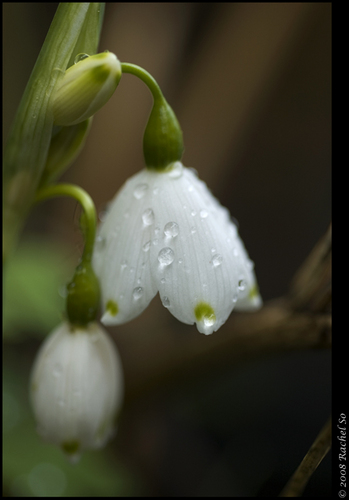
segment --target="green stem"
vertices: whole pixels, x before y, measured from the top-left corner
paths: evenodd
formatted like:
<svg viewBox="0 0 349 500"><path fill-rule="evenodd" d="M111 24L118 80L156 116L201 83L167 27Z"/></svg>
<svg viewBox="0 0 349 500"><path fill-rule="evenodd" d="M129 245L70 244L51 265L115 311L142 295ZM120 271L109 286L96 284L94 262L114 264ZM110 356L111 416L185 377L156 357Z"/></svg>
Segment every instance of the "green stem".
<svg viewBox="0 0 349 500"><path fill-rule="evenodd" d="M84 231L85 243L82 259L83 262L90 263L92 258L94 244L96 232L97 219L95 206L93 201L89 194L80 187L72 184L65 184L60 184L52 185L41 188L37 193L35 198L35 202L43 201L54 197L65 196L71 197L78 201L84 210L86 230Z"/></svg>
<svg viewBox="0 0 349 500"><path fill-rule="evenodd" d="M142 80L148 87L152 94L154 101L158 99L164 99L162 92L159 86L154 78L147 71L140 67L136 65L129 63L121 63L122 73L127 73L132 74Z"/></svg>

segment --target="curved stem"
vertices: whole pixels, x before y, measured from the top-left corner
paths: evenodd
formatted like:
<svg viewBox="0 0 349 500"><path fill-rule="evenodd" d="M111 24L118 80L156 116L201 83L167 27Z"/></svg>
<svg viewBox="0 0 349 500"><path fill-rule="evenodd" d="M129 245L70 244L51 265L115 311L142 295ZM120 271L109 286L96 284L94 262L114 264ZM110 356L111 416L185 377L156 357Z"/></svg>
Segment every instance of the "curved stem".
<svg viewBox="0 0 349 500"><path fill-rule="evenodd" d="M175 114L163 95L161 90L155 79L144 69L133 64L127 63L121 63L121 68L123 73L129 73L141 79L147 86L151 92L154 100L153 106L143 136L143 150L145 162L148 169L155 170L159 172L167 171L170 165L181 160L184 149L182 131Z"/></svg>
<svg viewBox="0 0 349 500"><path fill-rule="evenodd" d="M163 95L161 90L155 79L147 71L140 67L136 65L129 63L121 63L121 68L123 73L127 73L132 74L140 79L147 85L153 96L154 100L159 98L163 99Z"/></svg>
<svg viewBox="0 0 349 500"><path fill-rule="evenodd" d="M80 187L72 184L65 184L50 185L39 189L34 200L36 203L53 197L64 196L72 197L79 202L83 209L86 217L86 230L84 234L85 240L85 244L82 257L82 261L87 262L91 262L95 238L97 221L96 211L94 203L89 194Z"/></svg>

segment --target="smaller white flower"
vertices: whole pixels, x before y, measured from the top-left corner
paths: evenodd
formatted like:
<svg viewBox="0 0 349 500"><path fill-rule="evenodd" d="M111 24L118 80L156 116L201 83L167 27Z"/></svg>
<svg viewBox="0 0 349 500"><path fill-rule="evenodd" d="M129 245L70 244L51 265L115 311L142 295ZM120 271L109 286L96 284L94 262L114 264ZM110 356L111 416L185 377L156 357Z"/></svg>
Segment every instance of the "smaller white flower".
<svg viewBox="0 0 349 500"><path fill-rule="evenodd" d="M259 308L262 302L258 290L252 262L249 258L228 211L213 196L204 182L200 181L194 171L185 167L178 161L162 171L145 169L130 178L117 194L109 207L108 214L101 224L96 242L93 263L96 274L100 280L103 309L102 323L109 325L124 323L136 317L144 310L158 291L163 304L177 319L187 324L195 323L200 333L209 334L216 330L226 321L233 309L252 310Z"/></svg>
<svg viewBox="0 0 349 500"><path fill-rule="evenodd" d="M44 440L58 445L72 462L76 462L84 450L103 447L114 432L115 419L122 402L123 392L123 373L120 359L114 344L102 327L96 323L91 323L84 328L75 328L65 321L55 329L43 343L35 361L31 375L30 388L31 402L38 426L38 432Z"/></svg>

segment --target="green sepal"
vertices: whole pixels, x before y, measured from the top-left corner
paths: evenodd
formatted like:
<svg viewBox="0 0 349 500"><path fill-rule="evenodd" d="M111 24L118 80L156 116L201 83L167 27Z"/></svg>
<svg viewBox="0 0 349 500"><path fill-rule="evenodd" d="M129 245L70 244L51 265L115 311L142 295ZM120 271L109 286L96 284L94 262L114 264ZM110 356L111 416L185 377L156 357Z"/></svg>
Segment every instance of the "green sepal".
<svg viewBox="0 0 349 500"><path fill-rule="evenodd" d="M168 165L181 160L184 149L182 133L179 123L172 109L162 96L155 99L153 107L144 133L143 142L143 149L146 166L150 169L161 170L165 170Z"/></svg>
<svg viewBox="0 0 349 500"><path fill-rule="evenodd" d="M75 274L72 280L67 286L66 312L69 321L72 325L85 326L89 323L96 320L100 301L100 289L98 280L92 268L91 263L84 261L76 269Z"/></svg>

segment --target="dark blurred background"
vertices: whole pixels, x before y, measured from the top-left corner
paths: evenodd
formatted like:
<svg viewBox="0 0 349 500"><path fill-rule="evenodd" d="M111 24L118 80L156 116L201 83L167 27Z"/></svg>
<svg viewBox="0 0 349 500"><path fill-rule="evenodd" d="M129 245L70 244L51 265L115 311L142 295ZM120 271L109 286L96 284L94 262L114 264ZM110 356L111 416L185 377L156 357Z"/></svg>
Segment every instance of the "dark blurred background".
<svg viewBox="0 0 349 500"><path fill-rule="evenodd" d="M60 198L35 208L28 220L18 250L5 276L4 412L4 495L16 496L277 496L300 462L330 413L330 353L326 351L282 352L221 366L194 367L185 382L174 374L169 381L154 377L154 383L128 398L115 440L103 452L87 453L72 471L58 451L39 442L28 406L27 381L32 361L44 335L60 321L64 286L78 260L83 245L77 226L79 212L74 202ZM331 3L213 3L107 3L99 51L112 50L121 61L141 65L155 77L182 125L185 148L183 164L194 169L238 221L240 234L254 263L259 285L264 302L286 294L292 277L331 222ZM90 193L100 212L128 177L143 168L142 135L151 107L151 96L144 84L130 75L124 75L112 99L95 117L85 149L61 179L80 185ZM24 89L58 4L54 3L4 3L3 8L3 128L5 140ZM161 306L158 296L138 319L120 327L109 329L119 347L125 369L126 393L144 376L148 377L157 361L173 347L186 349L186 338L198 337L195 342L211 342L192 327L180 324ZM305 489L305 496L330 496L330 460L327 456ZM234 335L230 319L215 335Z"/></svg>

